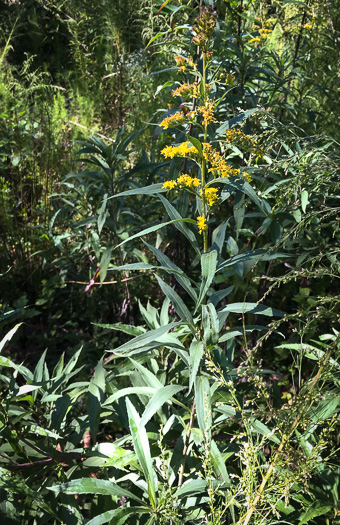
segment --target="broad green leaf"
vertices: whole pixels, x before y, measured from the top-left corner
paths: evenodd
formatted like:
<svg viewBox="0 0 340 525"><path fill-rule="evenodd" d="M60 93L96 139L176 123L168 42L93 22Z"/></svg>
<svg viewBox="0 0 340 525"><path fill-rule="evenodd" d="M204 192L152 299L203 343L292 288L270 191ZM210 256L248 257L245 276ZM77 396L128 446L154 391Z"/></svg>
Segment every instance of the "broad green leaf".
<svg viewBox="0 0 340 525"><path fill-rule="evenodd" d="M178 315L182 321L188 323L191 329L194 330L193 325L193 320L190 312L182 299L173 288L163 281L160 277L156 275L156 278L161 288L164 293L172 303Z"/></svg>
<svg viewBox="0 0 340 525"><path fill-rule="evenodd" d="M211 454L212 462L215 474L225 483L229 485L231 484L231 481L228 474L224 461L216 443L212 438L211 443Z"/></svg>
<svg viewBox="0 0 340 525"><path fill-rule="evenodd" d="M164 386L158 379L155 374L152 373L149 369L145 367L137 361L136 361L131 358L130 359L130 360L133 365L138 371L141 377L146 385L152 388L160 389L164 387Z"/></svg>
<svg viewBox="0 0 340 525"><path fill-rule="evenodd" d="M271 430L264 424L260 421L258 420L254 420L256 421L252 421L251 425L254 430L262 435L266 437L271 441L277 444L280 444L280 439L275 436L276 435L271 435Z"/></svg>
<svg viewBox="0 0 340 525"><path fill-rule="evenodd" d="M103 365L103 359L101 359L95 369L94 375L91 379L88 390L87 410L89 415L90 431L93 442L96 442L97 433L99 424L101 409L102 404L104 400L105 388L105 371Z"/></svg>
<svg viewBox="0 0 340 525"><path fill-rule="evenodd" d="M186 222L196 224L192 219L185 219L181 218L179 219L173 220L163 223L152 226L138 233L133 235L130 237L126 239L116 246L115 245L115 249L134 239L138 238L142 236L147 235L164 227L168 225L173 224L179 229L178 223L181 223Z"/></svg>
<svg viewBox="0 0 340 525"><path fill-rule="evenodd" d="M202 320L204 341L206 345L215 344L218 342L219 335L220 329L219 317L213 304L209 303L206 305L202 305Z"/></svg>
<svg viewBox="0 0 340 525"><path fill-rule="evenodd" d="M110 324L90 323L101 328L120 331L129 335L136 336L143 334L146 331L145 328L137 326L129 325L121 324L123 323Z"/></svg>
<svg viewBox="0 0 340 525"><path fill-rule="evenodd" d="M197 149L200 155L202 155L202 145L200 141L196 138L193 137L189 135L187 138L189 142L190 143Z"/></svg>
<svg viewBox="0 0 340 525"><path fill-rule="evenodd" d="M211 284L214 277L216 271L217 257L217 252L218 251L215 250L202 254L201 259L201 274L202 278L199 296L195 310L196 312L199 306L206 297L207 292Z"/></svg>
<svg viewBox="0 0 340 525"><path fill-rule="evenodd" d="M195 339L192 340L189 351L190 355L189 362L190 371L189 380L189 392L190 392L195 381L199 367L201 359L203 355L204 347L202 342Z"/></svg>
<svg viewBox="0 0 340 525"><path fill-rule="evenodd" d="M216 250L220 257L225 239L225 237L226 229L228 225L230 219L226 220L223 224L219 226L217 233L215 237L212 245L211 250ZM215 230L214 234L217 231Z"/></svg>
<svg viewBox="0 0 340 525"><path fill-rule="evenodd" d="M100 268L100 283L104 282L110 262L111 258L111 255L113 248L112 246L108 246L104 252L101 259L99 264Z"/></svg>
<svg viewBox="0 0 340 525"><path fill-rule="evenodd" d="M4 357L0 355L0 366L2 366L12 368L24 376L26 379L33 380L33 376L29 369L21 365L18 365L9 359Z"/></svg>
<svg viewBox="0 0 340 525"><path fill-rule="evenodd" d="M333 509L333 505L328 505L321 501L315 501L312 506L308 508L301 518L298 525L303 525L307 523L316 517L321 516L328 513L329 512Z"/></svg>
<svg viewBox="0 0 340 525"><path fill-rule="evenodd" d="M238 336L245 336L245 334L252 333L253 331L260 330L269 330L269 328L265 326L259 325L247 325L243 327L237 327L234 329L227 332L219 338L218 343L224 342L233 339Z"/></svg>
<svg viewBox="0 0 340 525"><path fill-rule="evenodd" d="M122 488L115 483L110 481L92 478L80 478L72 481L56 485L52 487L46 487L50 490L56 493L75 494L86 494L109 495L130 498L140 504L145 504L142 500L132 493Z"/></svg>
<svg viewBox="0 0 340 525"><path fill-rule="evenodd" d="M102 204L98 211L98 217L97 222L98 232L100 236L103 227L105 223L108 213L106 209L107 203L108 194L106 193L104 196Z"/></svg>
<svg viewBox="0 0 340 525"><path fill-rule="evenodd" d="M208 305L209 303L213 304L214 307L216 307L219 301L220 301L232 292L234 288L234 286L230 286L230 287L220 290L211 294L208 299Z"/></svg>
<svg viewBox="0 0 340 525"><path fill-rule="evenodd" d="M149 443L145 428L140 423L140 418L135 408L127 397L126 404L129 420L129 425L133 441L134 449L143 471L148 488L148 493L150 502L153 509L157 508L156 492L157 490L155 477L153 469Z"/></svg>
<svg viewBox="0 0 340 525"><path fill-rule="evenodd" d="M196 238L193 232L184 224L182 224L183 219L179 213L170 203L166 198L159 194L159 197L163 204L168 214L170 219L176 220L179 222L174 222L175 227L188 239L191 245L199 255L202 254ZM190 222L196 225L196 222L191 220L187 220L186 222Z"/></svg>
<svg viewBox="0 0 340 525"><path fill-rule="evenodd" d="M190 496L196 494L200 494L204 493L207 487L207 482L204 480L200 478L196 479L190 480L188 482L184 483L182 487L181 487L176 491L175 496L180 498Z"/></svg>
<svg viewBox="0 0 340 525"><path fill-rule="evenodd" d="M147 514L152 513L152 507L135 507L133 506L131 507L120 508L116 509L107 511L99 515L87 522L87 525L101 525L110 522L114 523L118 523L118 519L120 524L124 523L126 520L122 521L121 522L122 518L128 518L128 516L136 514ZM114 519L114 522L111 521Z"/></svg>
<svg viewBox="0 0 340 525"><path fill-rule="evenodd" d="M150 343L153 342L157 343L158 338L163 335L170 331L174 327L182 324L178 322L169 323L169 324L147 332L142 334L127 342L117 348L113 350L109 350L110 352L114 351L118 355L126 355L133 350L140 349L146 346ZM159 346L163 343L159 343L158 346ZM112 358L115 356L113 354Z"/></svg>
<svg viewBox="0 0 340 525"><path fill-rule="evenodd" d="M110 199L107 200L114 198L132 195L154 195L160 193L164 193L168 191L167 189L163 188L163 183L157 183L149 186L131 189L114 195L108 198Z"/></svg>
<svg viewBox="0 0 340 525"><path fill-rule="evenodd" d="M210 392L210 387L208 378L204 376L197 376L195 380L195 389L196 407L198 424L203 436L208 438L210 441L211 435L212 417L211 412L212 412Z"/></svg>
<svg viewBox="0 0 340 525"><path fill-rule="evenodd" d="M255 303L250 303L244 302L246 303L235 303L228 305L220 310L219 309L219 313L223 313L227 312L244 314L249 313L268 316L273 317L282 317L285 315L284 312L267 306Z"/></svg>
<svg viewBox="0 0 340 525"><path fill-rule="evenodd" d="M226 267L233 265L239 262L245 262L243 261L251 260L255 262L260 261L265 261L274 260L278 258L283 258L292 257L291 255L282 253L271 253L266 250L262 249L253 250L248 252L231 257L226 261L222 262L217 268L217 271L219 271Z"/></svg>
<svg viewBox="0 0 340 525"><path fill-rule="evenodd" d="M157 390L157 388L151 387L130 387L122 389L121 389L116 392L107 398L103 404L103 406L106 406L111 404L121 398L132 394L143 395L153 396L154 394Z"/></svg>
<svg viewBox="0 0 340 525"><path fill-rule="evenodd" d="M168 386L163 386L155 392L154 396L150 400L147 405L142 415L140 423L141 427L145 427L154 414L162 407L164 403L170 400L176 394L185 388L180 386L174 385L166 385Z"/></svg>
<svg viewBox="0 0 340 525"><path fill-rule="evenodd" d="M0 353L6 344L14 335L22 323L18 323L9 331L1 341L0 344Z"/></svg>

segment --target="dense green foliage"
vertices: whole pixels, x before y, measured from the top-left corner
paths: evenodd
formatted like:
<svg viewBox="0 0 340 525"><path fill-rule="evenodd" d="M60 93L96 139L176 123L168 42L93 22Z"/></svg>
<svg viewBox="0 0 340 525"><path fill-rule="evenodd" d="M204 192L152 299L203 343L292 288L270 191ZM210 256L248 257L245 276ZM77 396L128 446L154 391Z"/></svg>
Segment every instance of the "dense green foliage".
<svg viewBox="0 0 340 525"><path fill-rule="evenodd" d="M339 92L339 5L338 1L182 0L57 0L3 0L0 15L0 259L1 263L0 346L0 516L6 524L155 524L266 525L278 523L323 525L339 524L339 364L340 266L339 195L339 138L336 108Z"/></svg>

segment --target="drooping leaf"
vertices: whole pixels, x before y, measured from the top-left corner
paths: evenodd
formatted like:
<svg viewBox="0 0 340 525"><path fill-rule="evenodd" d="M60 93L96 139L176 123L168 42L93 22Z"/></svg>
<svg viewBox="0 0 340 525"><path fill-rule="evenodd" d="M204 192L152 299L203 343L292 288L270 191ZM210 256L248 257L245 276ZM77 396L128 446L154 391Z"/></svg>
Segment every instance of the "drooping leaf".
<svg viewBox="0 0 340 525"><path fill-rule="evenodd" d="M274 317L282 317L285 315L284 312L261 304L244 302L246 303L234 303L226 306L219 310L219 313L223 313L227 312L243 314L250 313L267 316Z"/></svg>
<svg viewBox="0 0 340 525"><path fill-rule="evenodd" d="M75 494L89 494L112 495L114 496L130 498L142 505L145 503L142 500L132 493L122 488L114 482L110 481L92 478L80 478L72 481L52 486L53 487L46 487L56 493Z"/></svg>

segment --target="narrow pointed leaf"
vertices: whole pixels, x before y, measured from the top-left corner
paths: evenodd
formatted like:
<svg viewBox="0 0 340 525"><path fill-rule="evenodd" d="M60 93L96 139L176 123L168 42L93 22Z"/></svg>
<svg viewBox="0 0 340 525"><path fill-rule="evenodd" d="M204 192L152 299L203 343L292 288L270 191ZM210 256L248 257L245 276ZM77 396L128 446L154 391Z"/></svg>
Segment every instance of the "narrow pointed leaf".
<svg viewBox="0 0 340 525"><path fill-rule="evenodd" d="M204 351L203 343L194 339L191 344L189 350L190 354L189 365L190 369L189 382L189 392L190 392L195 381L199 367L201 359L203 355L203 349Z"/></svg>
<svg viewBox="0 0 340 525"><path fill-rule="evenodd" d="M202 254L201 259L201 271L202 279L199 296L196 306L196 310L205 298L208 290L211 284L214 277L216 271L217 257L217 252L218 251L214 250L207 253Z"/></svg>
<svg viewBox="0 0 340 525"><path fill-rule="evenodd" d="M194 234L190 229L180 222L180 218L183 221L182 217L174 207L170 203L166 198L159 194L159 197L163 204L170 218L174 220L177 218L178 222L174 223L175 227L187 238L192 246L199 255L201 252L197 240ZM185 222L190 222L196 224L195 221L189 220Z"/></svg>
<svg viewBox="0 0 340 525"><path fill-rule="evenodd" d="M133 441L134 449L142 469L147 483L149 499L152 507L155 509L157 505L156 494L157 487L156 486L151 456L149 443L146 432L145 427L140 425L140 418L135 408L127 398L126 405L128 413L130 429Z"/></svg>
<svg viewBox="0 0 340 525"><path fill-rule="evenodd" d="M244 314L249 313L274 317L282 317L286 314L284 312L261 304L254 303L250 303L244 302L246 303L235 303L228 305L219 311L219 313L225 313L227 312Z"/></svg>
<svg viewBox="0 0 340 525"><path fill-rule="evenodd" d="M193 321L191 314L186 306L184 302L174 289L164 282L160 277L156 275L157 280L162 290L172 303L176 311L181 320L187 323L192 327Z"/></svg>
<svg viewBox="0 0 340 525"><path fill-rule="evenodd" d="M142 500L132 493L122 488L113 482L109 481L92 478L80 478L69 482L56 485L52 487L48 487L48 489L56 493L75 494L93 494L110 495L129 498L143 505L144 503Z"/></svg>
<svg viewBox="0 0 340 525"><path fill-rule="evenodd" d="M141 426L145 426L150 420L155 413L162 407L164 403L170 400L176 394L185 388L177 385L168 385L164 387L163 386L155 392L154 396L150 400L147 405L142 415L140 423Z"/></svg>

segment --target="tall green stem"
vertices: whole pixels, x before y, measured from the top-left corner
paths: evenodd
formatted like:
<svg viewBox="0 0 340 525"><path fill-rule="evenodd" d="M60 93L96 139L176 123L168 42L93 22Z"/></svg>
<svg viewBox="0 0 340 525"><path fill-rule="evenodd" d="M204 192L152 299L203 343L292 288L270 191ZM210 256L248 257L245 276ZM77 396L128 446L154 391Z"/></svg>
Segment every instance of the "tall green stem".
<svg viewBox="0 0 340 525"><path fill-rule="evenodd" d="M202 163L201 175L202 197L202 217L207 221L206 204L205 190L206 178L206 161L203 156ZM204 104L206 101L206 59L203 52L203 76L202 80L203 84ZM203 230L203 251L206 252L208 251L208 229ZM207 140L207 122L204 127L204 144Z"/></svg>

